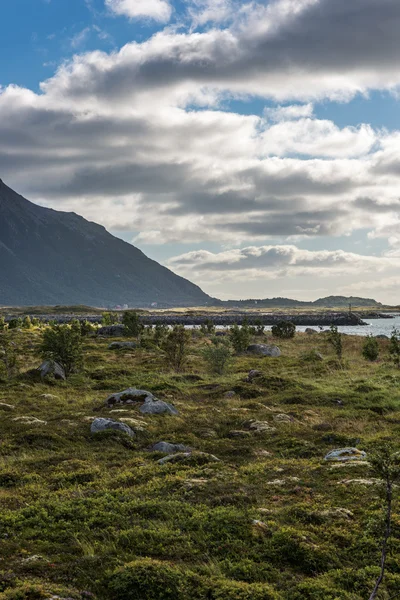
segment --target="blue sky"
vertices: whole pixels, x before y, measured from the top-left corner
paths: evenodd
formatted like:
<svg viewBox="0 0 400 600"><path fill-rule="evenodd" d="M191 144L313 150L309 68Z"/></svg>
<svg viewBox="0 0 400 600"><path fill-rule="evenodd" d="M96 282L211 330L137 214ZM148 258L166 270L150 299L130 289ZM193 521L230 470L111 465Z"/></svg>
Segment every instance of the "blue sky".
<svg viewBox="0 0 400 600"><path fill-rule="evenodd" d="M352 0L351 9L347 0L261 0L253 2L223 0L3 0L0 49L0 176L10 185L35 202L63 210L71 210L104 224L110 231L143 249L147 254L202 286L210 294L222 297L293 295L305 299L333 293L375 295L384 301L396 301L400 280L400 215L398 189L400 173L400 41L400 7L397 0Z"/></svg>

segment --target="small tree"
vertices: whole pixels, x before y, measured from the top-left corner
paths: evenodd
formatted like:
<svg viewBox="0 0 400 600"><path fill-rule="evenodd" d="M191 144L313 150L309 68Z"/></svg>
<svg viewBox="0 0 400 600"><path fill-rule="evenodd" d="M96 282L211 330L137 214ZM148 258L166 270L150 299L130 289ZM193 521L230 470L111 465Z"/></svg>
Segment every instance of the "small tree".
<svg viewBox="0 0 400 600"><path fill-rule="evenodd" d="M63 368L67 377L81 366L83 361L81 328L73 324L71 325L57 325L46 329L43 334L43 340L41 346L41 354L44 359L56 362Z"/></svg>
<svg viewBox="0 0 400 600"><path fill-rule="evenodd" d="M389 353L393 361L397 367L400 367L400 332L395 328L393 328L390 340L389 349Z"/></svg>
<svg viewBox="0 0 400 600"><path fill-rule="evenodd" d="M241 328L235 323L230 329L230 337L232 345L236 353L242 353L246 351L250 343L251 336L247 322L244 322Z"/></svg>
<svg viewBox="0 0 400 600"><path fill-rule="evenodd" d="M343 353L342 340L342 336L338 331L338 330L337 326L333 325L331 325L330 330L328 336L328 340L331 345L332 345L339 360L342 358Z"/></svg>
<svg viewBox="0 0 400 600"><path fill-rule="evenodd" d="M184 325L176 325L171 332L169 332L162 344L162 348L165 353L165 357L168 364L170 366L177 372L182 371L187 360L189 342L190 338L190 333L184 329Z"/></svg>
<svg viewBox="0 0 400 600"><path fill-rule="evenodd" d="M285 339L292 339L295 335L296 329L296 325L289 321L281 321L272 326L271 331L273 336L278 338Z"/></svg>
<svg viewBox="0 0 400 600"><path fill-rule="evenodd" d="M4 317L2 316L0 316L0 332L2 332L6 330L7 329L7 325Z"/></svg>
<svg viewBox="0 0 400 600"><path fill-rule="evenodd" d="M159 346L165 338L167 334L168 330L168 326L163 323L157 323L154 329L153 340L156 345Z"/></svg>
<svg viewBox="0 0 400 600"><path fill-rule="evenodd" d="M391 535L392 525L392 517L393 489L396 483L400 482L400 452L394 452L390 445L385 445L376 452L370 459L370 461L374 474L382 480L383 485L383 493L385 504L385 515L383 536L381 549L380 572L375 584L373 591L368 600L375 600L378 595L380 586L383 581L385 573L389 541Z"/></svg>
<svg viewBox="0 0 400 600"><path fill-rule="evenodd" d="M104 312L102 315L102 321L101 321L103 326L109 326L120 323L119 322L119 315L116 313L108 312Z"/></svg>
<svg viewBox="0 0 400 600"><path fill-rule="evenodd" d="M363 345L362 352L363 357L367 360L371 361L376 361L379 355L379 345L377 340L372 335L368 335L365 340Z"/></svg>
<svg viewBox="0 0 400 600"><path fill-rule="evenodd" d="M95 327L94 326L90 321L86 320L80 322L80 328L82 337L86 337L88 336L95 331Z"/></svg>
<svg viewBox="0 0 400 600"><path fill-rule="evenodd" d="M17 366L17 353L16 344L10 340L6 333L2 333L0 337L0 362L3 366L6 376L10 379L14 374L16 370Z"/></svg>
<svg viewBox="0 0 400 600"><path fill-rule="evenodd" d="M261 319L258 319L254 322L256 330L256 334L257 336L261 336L264 334L265 328L265 327L262 322Z"/></svg>
<svg viewBox="0 0 400 600"><path fill-rule="evenodd" d="M25 316L22 323L22 327L25 329L31 329L32 325L32 322L30 317L29 316Z"/></svg>
<svg viewBox="0 0 400 600"><path fill-rule="evenodd" d="M231 350L226 340L220 340L217 338L213 338L213 345L207 346L202 352L202 356L207 364L209 372L222 375L226 370L232 357Z"/></svg>
<svg viewBox="0 0 400 600"><path fill-rule="evenodd" d="M136 312L132 311L128 311L123 314L122 322L125 328L125 334L134 337L138 337L142 331L143 327Z"/></svg>

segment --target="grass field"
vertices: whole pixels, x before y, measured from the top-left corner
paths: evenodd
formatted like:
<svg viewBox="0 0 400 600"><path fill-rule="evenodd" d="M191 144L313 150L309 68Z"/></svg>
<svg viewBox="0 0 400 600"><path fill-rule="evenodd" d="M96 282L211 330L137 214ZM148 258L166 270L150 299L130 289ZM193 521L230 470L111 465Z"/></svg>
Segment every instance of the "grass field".
<svg viewBox="0 0 400 600"><path fill-rule="evenodd" d="M24 373L39 364L40 331L31 330L13 333L19 352L19 376L0 382L0 573L0 600L33 600L49 598L131 600L367 600L379 571L383 510L380 484L367 462L330 463L323 460L331 449L355 446L369 455L387 439L400 449L400 372L388 359L387 340L380 341L381 357L376 363L366 362L361 355L362 338L345 336L343 365L339 363L323 334L279 341L282 357L272 358L244 355L235 357L226 375L210 375L200 352L210 341L196 332L191 342L189 360L184 372L176 373L167 367L159 348L110 351L106 339L85 338L85 368L66 382L42 383ZM104 405L108 395L131 387L146 389L178 408L179 416L143 416L134 405L111 409ZM400 593L400 511L396 496L387 573L378 599L387 600ZM164 455L147 450L158 441L181 443L194 449L190 455L163 466L157 462ZM91 421L101 415L128 423L136 433L134 439L111 431L95 435L90 434ZM260 370L263 374L246 382L250 369ZM322 352L324 360L309 359L311 350Z"/></svg>

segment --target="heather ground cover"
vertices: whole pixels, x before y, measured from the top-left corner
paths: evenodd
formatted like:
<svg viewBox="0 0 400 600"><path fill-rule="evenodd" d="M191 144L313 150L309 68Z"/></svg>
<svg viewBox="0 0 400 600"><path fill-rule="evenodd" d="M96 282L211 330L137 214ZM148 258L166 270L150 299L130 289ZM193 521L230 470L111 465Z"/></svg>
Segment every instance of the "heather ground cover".
<svg viewBox="0 0 400 600"><path fill-rule="evenodd" d="M343 359L339 362L325 334L312 335L296 334L294 339L276 341L283 355L275 358L245 354L234 355L225 374L211 373L202 351L210 345L210 336L196 331L191 335L187 364L178 374L166 363L163 350L146 334L137 349L108 350L110 339L84 338L84 367L65 382L40 381L28 372L39 364L40 329L10 333L18 351L18 373L9 380L4 373L0 385L0 600L30 600L52 598L134 600L360 600L368 598L379 571L383 513L380 481L372 471L368 459L387 440L400 448L400 371L388 358L388 340L379 340L380 357L372 363L362 357L363 338L343 337ZM179 415L142 415L138 403L109 407L104 402L109 395L130 387L147 390L178 408ZM386 600L400 592L400 516L396 489L387 573L378 598ZM112 430L94 435L89 430L95 417L111 418L128 424L135 433L133 438ZM193 450L162 465L158 461L166 455L149 449L159 441L182 444ZM323 459L330 450L352 446L367 453L367 460L328 462ZM270 343L270 334L254 338L255 343ZM249 378L251 369L260 372Z"/></svg>

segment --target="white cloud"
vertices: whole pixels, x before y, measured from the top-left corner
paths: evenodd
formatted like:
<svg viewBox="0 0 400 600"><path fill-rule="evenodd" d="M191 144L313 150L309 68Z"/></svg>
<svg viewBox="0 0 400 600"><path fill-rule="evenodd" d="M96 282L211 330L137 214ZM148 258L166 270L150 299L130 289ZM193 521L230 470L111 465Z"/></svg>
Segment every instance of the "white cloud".
<svg viewBox="0 0 400 600"><path fill-rule="evenodd" d="M270 108L266 108L264 111L264 115L269 119L276 122L283 121L287 121L294 120L302 118L312 118L313 116L314 107L312 103L306 104L300 104L285 106L281 106Z"/></svg>
<svg viewBox="0 0 400 600"><path fill-rule="evenodd" d="M163 23L168 22L171 16L172 10L170 3L166 0L105 0L106 7L111 10L114 14L126 16L132 19L150 18Z"/></svg>

